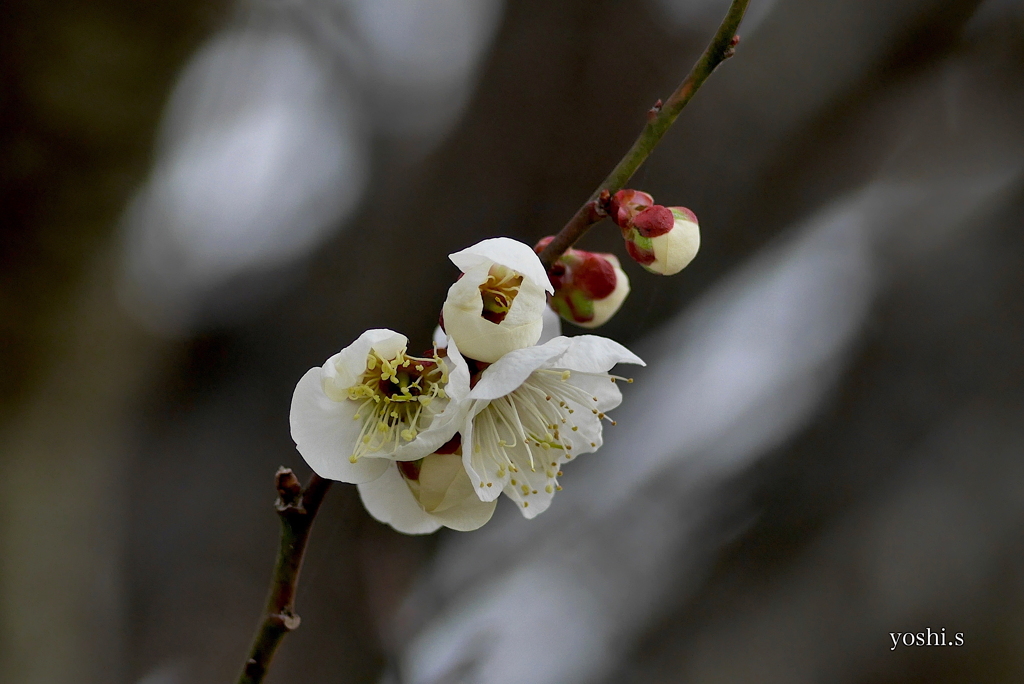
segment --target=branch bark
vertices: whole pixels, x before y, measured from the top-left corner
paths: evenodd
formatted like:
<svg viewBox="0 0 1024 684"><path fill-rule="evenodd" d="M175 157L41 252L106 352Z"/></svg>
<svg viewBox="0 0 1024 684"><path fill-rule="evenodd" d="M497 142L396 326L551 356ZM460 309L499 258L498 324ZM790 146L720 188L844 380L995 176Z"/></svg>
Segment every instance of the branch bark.
<svg viewBox="0 0 1024 684"><path fill-rule="evenodd" d="M275 506L281 521L280 545L264 616L254 638L238 684L257 684L263 680L278 646L285 635L299 627L300 619L294 609L295 595L305 551L314 520L325 495L331 486L331 482L313 474L304 490L292 470L281 467L276 473L275 480L278 497Z"/></svg>
<svg viewBox="0 0 1024 684"><path fill-rule="evenodd" d="M687 76L662 106L656 105L649 113L648 120L635 142L611 172L562 229L540 254L540 259L547 269L596 223L606 216L605 199L622 189L651 153L692 97L719 64L732 55L738 40L736 32L750 0L733 0L725 17L714 37Z"/></svg>

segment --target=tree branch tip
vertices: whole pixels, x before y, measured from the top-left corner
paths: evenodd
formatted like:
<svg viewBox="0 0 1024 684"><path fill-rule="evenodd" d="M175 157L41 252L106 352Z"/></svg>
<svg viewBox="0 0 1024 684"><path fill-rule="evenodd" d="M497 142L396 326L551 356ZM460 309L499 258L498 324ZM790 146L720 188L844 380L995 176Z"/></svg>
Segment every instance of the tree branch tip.
<svg viewBox="0 0 1024 684"><path fill-rule="evenodd" d="M278 509L287 506L294 506L299 502L302 492L302 486L292 469L280 466L275 474L275 487L279 497L278 502Z"/></svg>

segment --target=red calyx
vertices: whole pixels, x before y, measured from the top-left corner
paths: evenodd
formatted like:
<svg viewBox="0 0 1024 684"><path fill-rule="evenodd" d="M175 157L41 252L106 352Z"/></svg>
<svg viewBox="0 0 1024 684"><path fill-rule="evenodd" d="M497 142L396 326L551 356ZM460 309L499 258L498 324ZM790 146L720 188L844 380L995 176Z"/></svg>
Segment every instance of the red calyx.
<svg viewBox="0 0 1024 684"><path fill-rule="evenodd" d="M452 454L458 451L461 446L461 433L456 433L450 440L437 449L434 453L439 454Z"/></svg>
<svg viewBox="0 0 1024 684"><path fill-rule="evenodd" d="M592 299L603 299L607 297L614 291L617 281L617 276L613 266L610 261L596 254L585 252L581 252L584 256L582 261L572 272L572 280L574 285L580 289Z"/></svg>
<svg viewBox="0 0 1024 684"><path fill-rule="evenodd" d="M647 265L653 263L655 260L655 255L653 252L645 250L636 245L636 243L630 240L626 240L625 245L628 253L635 261L643 265Z"/></svg>
<svg viewBox="0 0 1024 684"><path fill-rule="evenodd" d="M634 217L644 209L654 204L653 197L647 193L630 189L625 189L618 192L612 197L609 203L610 210L609 215L621 228L626 229L630 227Z"/></svg>
<svg viewBox="0 0 1024 684"><path fill-rule="evenodd" d="M405 479L415 481L419 479L422 459L414 461L399 461L397 464L400 472Z"/></svg>
<svg viewBox="0 0 1024 684"><path fill-rule="evenodd" d="M666 234L671 231L674 225L674 217L671 211L665 207L660 205L656 205L647 208L640 212L633 220L633 227L635 227L641 236L651 238Z"/></svg>

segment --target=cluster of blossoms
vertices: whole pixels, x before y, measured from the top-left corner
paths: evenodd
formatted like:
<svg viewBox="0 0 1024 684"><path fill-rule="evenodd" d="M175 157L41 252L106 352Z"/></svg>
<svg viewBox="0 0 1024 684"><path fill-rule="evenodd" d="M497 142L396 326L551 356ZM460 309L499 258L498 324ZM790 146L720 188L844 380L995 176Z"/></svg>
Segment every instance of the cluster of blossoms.
<svg viewBox="0 0 1024 684"><path fill-rule="evenodd" d="M611 368L620 363L644 364L637 356L615 341L594 335L560 336L551 309L579 325L595 328L613 315L629 292L629 282L614 255L568 250L547 273L537 255L547 242L534 249L510 238L492 238L449 256L463 274L449 289L433 348L419 357L409 353L407 337L384 328L365 331L356 341L302 377L294 392L290 415L291 432L301 456L320 477L356 484L364 505L374 517L404 533L430 533L442 526L464 531L478 528L488 521L502 492L514 501L524 516L530 519L547 509L559 485L563 464L601 447L603 422L622 397ZM643 210L622 204L630 226L644 226ZM669 257L656 256L653 263L677 260L671 247Z"/></svg>

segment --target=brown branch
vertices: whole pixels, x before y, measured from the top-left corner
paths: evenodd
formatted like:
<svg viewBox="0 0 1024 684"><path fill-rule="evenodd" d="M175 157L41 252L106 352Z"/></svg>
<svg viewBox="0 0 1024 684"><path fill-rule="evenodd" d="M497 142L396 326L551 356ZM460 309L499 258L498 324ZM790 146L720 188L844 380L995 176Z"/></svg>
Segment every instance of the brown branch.
<svg viewBox="0 0 1024 684"><path fill-rule="evenodd" d="M276 472L275 481L278 497L275 507L281 520L281 533L279 550L264 617L254 638L238 684L257 684L263 680L277 648L285 634L298 628L300 620L294 609L296 589L309 535L318 510L332 482L313 474L304 490L291 469L282 467Z"/></svg>
<svg viewBox="0 0 1024 684"><path fill-rule="evenodd" d="M630 149L584 204L540 254L540 258L547 270L570 247L584 235L591 226L606 216L606 201L603 196L608 197L621 190L654 149L688 102L719 64L732 55L738 40L736 31L745 12L749 0L733 0L727 14L715 35L688 75L662 106L657 105L650 111L647 123Z"/></svg>

